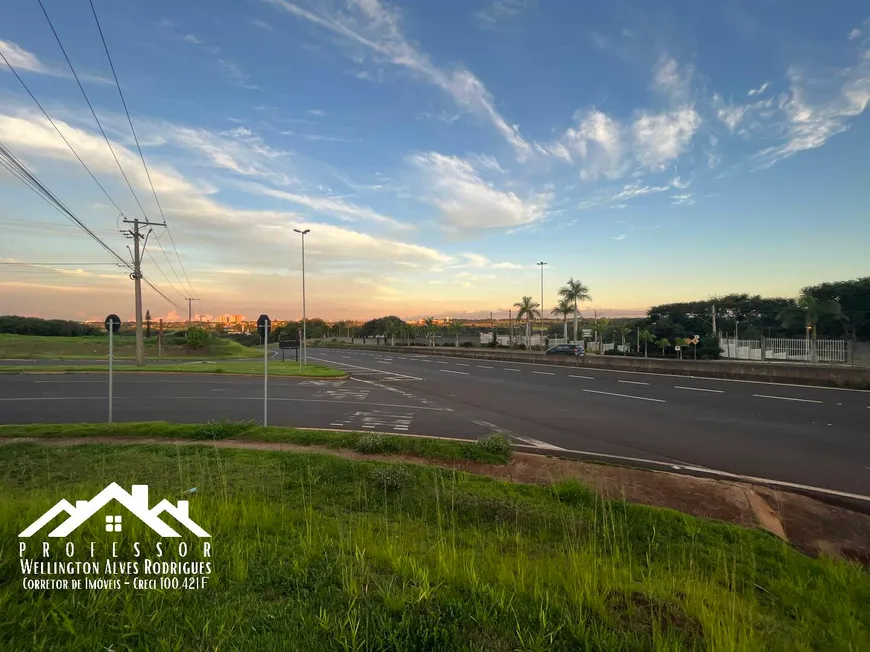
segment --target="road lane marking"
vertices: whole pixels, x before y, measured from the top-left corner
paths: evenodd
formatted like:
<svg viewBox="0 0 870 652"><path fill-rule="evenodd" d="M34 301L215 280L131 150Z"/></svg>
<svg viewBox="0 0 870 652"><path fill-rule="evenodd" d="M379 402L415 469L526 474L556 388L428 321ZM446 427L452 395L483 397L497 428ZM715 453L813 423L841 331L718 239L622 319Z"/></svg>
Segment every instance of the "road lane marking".
<svg viewBox="0 0 870 652"><path fill-rule="evenodd" d="M464 363L463 363L456 363L457 366L464 366L468 367L472 365Z"/></svg>
<svg viewBox="0 0 870 652"><path fill-rule="evenodd" d="M328 364L340 365L344 367L350 367L361 370L375 372L379 374L383 374L388 373L382 370L365 367L348 363L334 362L332 361L314 357L309 357L316 362L324 362ZM423 378L411 376L406 374L402 374L394 372L390 372L391 375L404 377L406 378L420 381L424 380Z"/></svg>
<svg viewBox="0 0 870 652"><path fill-rule="evenodd" d="M659 399L627 395L603 391L585 389L582 391L586 392L606 395L618 397L648 401L665 403L665 400Z"/></svg>
<svg viewBox="0 0 870 652"><path fill-rule="evenodd" d="M517 440L533 446L539 449L559 451L565 451L566 449L543 441L528 437L521 437L513 434L509 434L510 437Z"/></svg>
<svg viewBox="0 0 870 652"><path fill-rule="evenodd" d="M377 360L374 362L382 364L390 364L392 363L387 361L381 360Z"/></svg>
<svg viewBox="0 0 870 652"><path fill-rule="evenodd" d="M519 372L522 370L518 369L510 368L505 368L505 371L515 372Z"/></svg>
<svg viewBox="0 0 870 652"><path fill-rule="evenodd" d="M438 364L448 364L447 362L443 361L434 361Z"/></svg>
<svg viewBox="0 0 870 652"><path fill-rule="evenodd" d="M440 372L464 375L469 375L468 372L455 371L451 370L447 370L441 369L443 370L439 370Z"/></svg>
<svg viewBox="0 0 870 652"><path fill-rule="evenodd" d="M715 393L724 393L724 390L711 389L703 388L692 387L682 386L674 386L675 389L687 390L692 391L697 391Z"/></svg>
<svg viewBox="0 0 870 652"><path fill-rule="evenodd" d="M810 399L805 399L789 397L785 397L766 395L753 394L753 397L765 398L770 399L791 401L812 403L819 404L823 403L823 401Z"/></svg>
<svg viewBox="0 0 870 652"><path fill-rule="evenodd" d="M574 378L583 379L594 380L594 377L585 376L575 375L569 375L569 377Z"/></svg>
<svg viewBox="0 0 870 652"><path fill-rule="evenodd" d="M484 365L476 365L476 368L483 368L488 369L492 369L495 367Z"/></svg>
<svg viewBox="0 0 870 652"><path fill-rule="evenodd" d="M649 385L649 383L647 382L631 381L623 380L619 380L616 382L628 384L645 385Z"/></svg>
<svg viewBox="0 0 870 652"><path fill-rule="evenodd" d="M542 375L555 375L555 373L553 372L533 371L532 372L532 373Z"/></svg>

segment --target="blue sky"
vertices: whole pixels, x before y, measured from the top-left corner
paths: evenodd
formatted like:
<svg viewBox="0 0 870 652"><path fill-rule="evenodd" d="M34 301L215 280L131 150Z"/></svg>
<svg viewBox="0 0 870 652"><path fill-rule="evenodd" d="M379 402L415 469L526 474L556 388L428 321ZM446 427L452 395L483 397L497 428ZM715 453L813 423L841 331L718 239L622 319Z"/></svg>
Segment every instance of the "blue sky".
<svg viewBox="0 0 870 652"><path fill-rule="evenodd" d="M210 3L95 0L95 5L178 256L163 228L151 240L143 271L177 306L146 290L146 308L163 316L197 296L196 312L296 317L300 302L300 241L292 228L307 228L306 263L309 314L331 318L479 314L505 310L526 293L540 301L540 260L546 260L544 304L553 307L557 288L569 275L587 282L599 311L641 311L651 304L731 292L793 295L805 284L868 275L870 100L870 13L863 2L820 3L775 1L587 3L540 0L485 0L391 3L375 0L214 0ZM43 0L48 13L144 210L124 182L38 4L18 0L0 28L0 49L127 217L161 218L133 141L88 0ZM86 318L132 313L131 282L100 248L1 168L0 263L3 312ZM123 256L128 242L118 232L118 214L0 59L0 141L29 166L59 198Z"/></svg>

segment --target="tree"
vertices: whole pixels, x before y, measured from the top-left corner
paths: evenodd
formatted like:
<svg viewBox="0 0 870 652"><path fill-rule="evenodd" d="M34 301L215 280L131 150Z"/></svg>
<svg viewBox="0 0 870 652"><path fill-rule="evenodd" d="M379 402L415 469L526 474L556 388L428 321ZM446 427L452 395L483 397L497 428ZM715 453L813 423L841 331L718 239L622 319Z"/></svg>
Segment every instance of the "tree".
<svg viewBox="0 0 870 652"><path fill-rule="evenodd" d="M625 354L626 338L629 333L630 333L630 329L627 325L622 325L616 328L617 332L621 337L622 344Z"/></svg>
<svg viewBox="0 0 870 652"><path fill-rule="evenodd" d="M452 321L448 326L448 330L454 334L455 338L455 346L459 349L459 336L463 329L462 323L456 321Z"/></svg>
<svg viewBox="0 0 870 652"><path fill-rule="evenodd" d="M603 337L606 330L610 322L608 318L601 317L594 321L594 330L596 337L596 341L603 341Z"/></svg>
<svg viewBox="0 0 870 652"><path fill-rule="evenodd" d="M568 316L574 312L574 306L571 300L563 296L560 299L556 307L551 310L551 315L561 315L563 318L563 338L566 343L568 339L567 320Z"/></svg>
<svg viewBox="0 0 870 652"><path fill-rule="evenodd" d="M854 341L859 340L870 340L870 276L851 280L821 284L801 290L819 299L835 300L840 306L841 310L837 316L827 315L820 318L817 330L821 335L835 334L838 325L845 337Z"/></svg>
<svg viewBox="0 0 870 652"><path fill-rule="evenodd" d="M436 331L434 323L434 317L429 316L424 320L425 326L425 330L428 341L430 347L434 346L434 336Z"/></svg>
<svg viewBox="0 0 870 652"><path fill-rule="evenodd" d="M146 337L150 338L151 334L151 323L152 319L151 315L150 310L146 310L145 318L146 326Z"/></svg>
<svg viewBox="0 0 870 652"><path fill-rule="evenodd" d="M842 311L839 303L830 299L820 299L814 296L807 291L803 289L795 305L784 309L780 314L780 318L785 325L794 325L802 322L810 332L811 340L811 347L810 358L812 362L817 362L817 324L822 317L829 316L838 316Z"/></svg>
<svg viewBox="0 0 870 652"><path fill-rule="evenodd" d="M204 347L208 340L208 334L202 327L194 326L187 329L186 335L187 337L186 345L189 350L195 350Z"/></svg>
<svg viewBox="0 0 870 652"><path fill-rule="evenodd" d="M526 337L529 350L531 347L531 320L540 316L540 304L536 302L529 296L524 296L521 301L514 304L514 307L518 309L517 315L517 319L520 320L524 317L526 318Z"/></svg>
<svg viewBox="0 0 870 652"><path fill-rule="evenodd" d="M580 280L574 280L572 276L567 282L566 285L559 289L558 293L560 297L567 299L573 305L574 323L574 342L578 342L578 302L591 301L588 287L583 284Z"/></svg>
<svg viewBox="0 0 870 652"><path fill-rule="evenodd" d="M671 345L669 340L666 338L660 338L656 343L661 349L662 350L662 354L665 354L665 349Z"/></svg>
<svg viewBox="0 0 870 652"><path fill-rule="evenodd" d="M655 335L647 329L639 330L638 338L639 342L643 342L644 346L644 357L648 357L648 343L655 341Z"/></svg>

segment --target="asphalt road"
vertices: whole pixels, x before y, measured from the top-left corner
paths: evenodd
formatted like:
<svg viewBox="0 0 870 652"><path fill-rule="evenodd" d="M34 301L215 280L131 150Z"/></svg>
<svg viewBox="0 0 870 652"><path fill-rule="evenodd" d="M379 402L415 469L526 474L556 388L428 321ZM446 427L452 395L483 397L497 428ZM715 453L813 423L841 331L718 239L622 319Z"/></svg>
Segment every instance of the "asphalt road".
<svg viewBox="0 0 870 652"><path fill-rule="evenodd" d="M548 366L538 364L310 348L308 361L328 363L351 373L347 381L271 379L269 385L269 424L379 431L470 438L497 430L538 449L580 451L716 469L733 473L870 496L870 392ZM263 381L259 377L115 374L115 419L119 421L163 420L189 422L221 418L263 420ZM105 421L107 413L107 381L98 375L0 375L0 423Z"/></svg>

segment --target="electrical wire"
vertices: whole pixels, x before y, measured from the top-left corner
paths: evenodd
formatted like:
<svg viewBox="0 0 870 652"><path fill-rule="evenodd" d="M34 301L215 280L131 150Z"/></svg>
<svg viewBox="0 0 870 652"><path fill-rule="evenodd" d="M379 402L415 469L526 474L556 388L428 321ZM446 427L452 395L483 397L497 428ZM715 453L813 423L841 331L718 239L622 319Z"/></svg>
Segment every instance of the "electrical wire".
<svg viewBox="0 0 870 652"><path fill-rule="evenodd" d="M166 227L167 232L191 294L195 294L181 259L156 191L137 135L119 81L95 7L93 0L89 0L92 11L100 36L121 100L144 169L162 220ZM164 251L164 255L172 270L181 285L184 285ZM155 237L160 245L159 238ZM164 250L161 243L161 250Z"/></svg>
<svg viewBox="0 0 870 652"><path fill-rule="evenodd" d="M174 284L170 281L166 275L154 259L150 252L146 248L145 252L151 261L166 281L175 292L178 293L180 297L184 298L184 294L177 289Z"/></svg>
<svg viewBox="0 0 870 652"><path fill-rule="evenodd" d="M119 170L145 219L147 222L147 215L126 174L109 140L84 88L66 51L43 4L42 0L37 0L54 36L75 79L105 141L117 165Z"/></svg>

